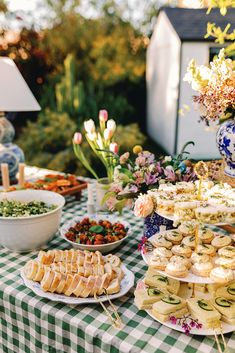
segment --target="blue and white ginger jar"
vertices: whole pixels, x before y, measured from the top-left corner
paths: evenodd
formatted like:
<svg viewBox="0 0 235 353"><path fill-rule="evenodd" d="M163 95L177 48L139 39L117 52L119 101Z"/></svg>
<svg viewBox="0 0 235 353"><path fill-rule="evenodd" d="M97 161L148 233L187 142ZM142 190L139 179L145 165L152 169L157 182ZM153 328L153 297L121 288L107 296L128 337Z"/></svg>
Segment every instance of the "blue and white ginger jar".
<svg viewBox="0 0 235 353"><path fill-rule="evenodd" d="M228 120L222 124L221 125L217 132L216 137L216 143L219 150L225 162L225 166L224 173L230 177L231 177L235 178L235 119L230 119L232 120Z"/></svg>

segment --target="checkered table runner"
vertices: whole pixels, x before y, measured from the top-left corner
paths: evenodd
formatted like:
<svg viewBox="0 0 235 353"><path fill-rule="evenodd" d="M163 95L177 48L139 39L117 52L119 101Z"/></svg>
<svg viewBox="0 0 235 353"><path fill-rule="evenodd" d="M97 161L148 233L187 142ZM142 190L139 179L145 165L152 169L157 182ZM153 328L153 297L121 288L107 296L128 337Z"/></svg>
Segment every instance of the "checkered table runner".
<svg viewBox="0 0 235 353"><path fill-rule="evenodd" d="M29 259L34 258L38 253L20 254L13 253L1 248L0 253L0 353L43 353L47 352L54 353L110 353L137 353L141 352L152 353L178 353L182 352L191 353L209 353L216 352L216 345L213 337L189 336L170 329L153 320L145 311L139 311L134 304L133 289L126 295L114 301L124 325L122 329L118 330L112 327L99 304L81 305L74 307L60 303L52 302L37 296L24 285L19 274L21 269ZM147 269L137 249L138 242L143 233L143 220L136 219L131 212L125 211L123 218L131 224L131 235L120 249L116 253L135 275L136 280L141 279ZM86 214L86 192L84 192L81 201L68 200L63 212L62 223L75 217ZM58 233L48 245L48 249L60 248L64 250L67 246ZM231 352L235 352L235 333L225 335Z"/></svg>

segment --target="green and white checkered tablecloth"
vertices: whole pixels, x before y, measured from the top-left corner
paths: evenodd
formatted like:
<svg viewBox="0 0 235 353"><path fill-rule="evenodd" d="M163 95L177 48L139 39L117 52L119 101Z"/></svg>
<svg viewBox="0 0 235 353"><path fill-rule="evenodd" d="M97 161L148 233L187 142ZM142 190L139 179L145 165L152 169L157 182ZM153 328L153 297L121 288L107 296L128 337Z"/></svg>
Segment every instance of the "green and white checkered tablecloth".
<svg viewBox="0 0 235 353"><path fill-rule="evenodd" d="M216 352L216 345L213 337L193 336L187 336L164 326L155 321L144 311L139 311L133 303L133 288L127 295L114 301L125 327L120 330L114 329L110 324L100 305L81 305L74 307L60 303L52 302L37 296L24 285L19 274L20 270L28 260L36 256L36 252L27 254L17 254L1 248L0 253L0 353L43 353L47 352L54 353L110 353L141 353L153 353L178 353L182 352L191 353L209 353ZM131 212L125 212L124 217L131 225L131 234L128 241L116 252L129 269L133 271L137 280L143 277L146 267L137 249L138 242L143 232L143 225L142 220L136 219ZM86 192L80 202L73 200L69 201L64 208L62 223L76 216L86 214ZM58 233L48 245L48 249L59 248L64 250L67 246ZM235 333L225 335L231 352L235 352Z"/></svg>

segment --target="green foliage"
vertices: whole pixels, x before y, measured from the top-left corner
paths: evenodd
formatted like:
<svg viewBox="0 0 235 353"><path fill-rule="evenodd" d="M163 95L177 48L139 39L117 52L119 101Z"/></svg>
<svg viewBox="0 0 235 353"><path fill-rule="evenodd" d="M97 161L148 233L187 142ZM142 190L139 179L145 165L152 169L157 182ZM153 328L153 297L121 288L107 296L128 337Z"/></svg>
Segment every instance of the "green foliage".
<svg viewBox="0 0 235 353"><path fill-rule="evenodd" d="M118 125L117 130L115 134L116 138L116 141L120 147L120 154L127 151L131 151L134 146L137 145L144 145L144 144L146 140L146 136L141 132L137 123L133 123L125 126L121 125Z"/></svg>
<svg viewBox="0 0 235 353"><path fill-rule="evenodd" d="M29 121L23 130L20 137L17 142L21 146L25 153L27 163L41 167L67 172L75 173L81 175L87 175L87 171L79 162L74 153L72 146L72 137L77 128L76 123L71 119L67 113L53 112L49 110L45 110L44 112L40 113L37 121L33 122ZM121 147L120 150L123 151L130 150L136 144L144 144L145 136L141 133L137 124L132 124L127 126L118 126L116 134L116 140ZM103 171L103 176L105 173L102 166L92 152L87 142L83 140L82 147L85 155L89 162L96 170Z"/></svg>
<svg viewBox="0 0 235 353"><path fill-rule="evenodd" d="M76 82L75 69L75 60L73 55L69 54L64 61L64 74L61 78L60 82L55 85L55 91L56 103L58 112L66 112L72 117L76 117L83 112L84 108L84 90L83 83L80 81Z"/></svg>
<svg viewBox="0 0 235 353"><path fill-rule="evenodd" d="M74 112L73 94L70 89L79 91L79 108L77 112L81 120L89 116L97 116L100 109L105 108L117 119L118 123L126 121L133 122L139 119L138 113L145 114L145 56L146 44L145 37L141 34L129 23L118 17L114 19L106 16L96 19L88 19L74 12L65 12L60 22L42 32L43 40L40 44L41 49L47 52L49 65L53 68L49 77L50 94L44 93L43 106L54 110L53 93L56 87L57 101L62 112L67 105L67 112ZM62 64L65 59L65 70Z"/></svg>

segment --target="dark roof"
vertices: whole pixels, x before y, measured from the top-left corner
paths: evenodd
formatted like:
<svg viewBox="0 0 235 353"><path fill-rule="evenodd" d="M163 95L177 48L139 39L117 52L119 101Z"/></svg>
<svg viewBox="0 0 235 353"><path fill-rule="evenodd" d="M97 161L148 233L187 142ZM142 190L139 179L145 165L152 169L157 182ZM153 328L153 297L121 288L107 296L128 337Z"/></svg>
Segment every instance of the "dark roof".
<svg viewBox="0 0 235 353"><path fill-rule="evenodd" d="M212 9L210 14L206 15L207 9L193 9L164 7L162 9L166 14L173 26L179 37L183 41L196 41L205 40L204 36L207 31L207 23L209 22L214 23L218 26L223 30L228 23L232 23L231 24L232 31L234 29L233 26L235 22L235 9L229 9L225 17L221 15L219 9ZM209 40L214 41L214 38L211 37L206 39L207 41Z"/></svg>

